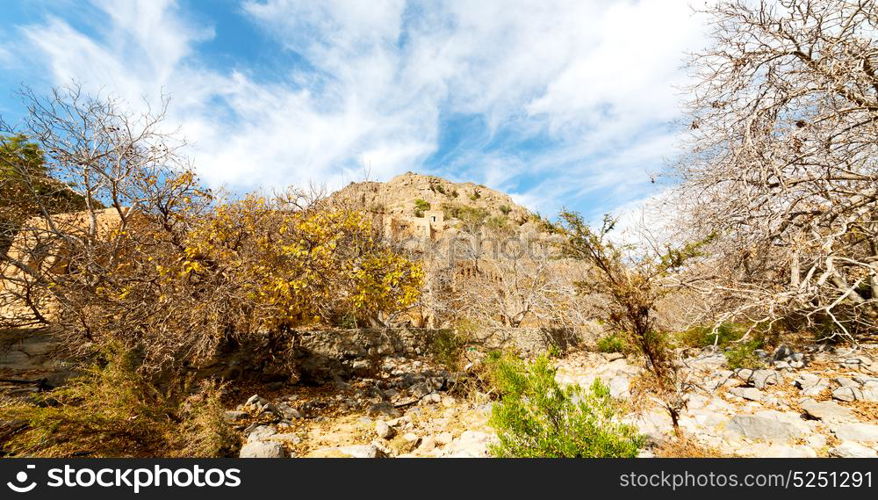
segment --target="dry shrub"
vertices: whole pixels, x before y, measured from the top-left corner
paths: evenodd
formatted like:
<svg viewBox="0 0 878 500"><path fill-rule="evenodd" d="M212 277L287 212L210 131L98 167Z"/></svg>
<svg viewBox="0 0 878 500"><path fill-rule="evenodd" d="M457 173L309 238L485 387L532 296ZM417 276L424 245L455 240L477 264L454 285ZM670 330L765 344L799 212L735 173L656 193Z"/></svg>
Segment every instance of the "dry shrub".
<svg viewBox="0 0 878 500"><path fill-rule="evenodd" d="M79 456L121 457L163 456L181 454L188 456L220 456L230 450L234 443L231 433L222 420L222 406L218 404L220 393L219 386L206 386L182 405L183 394L179 393L162 394L146 378L136 372L140 362L132 352L118 349L108 350L104 361L89 368L81 375L61 388L23 400L9 402L0 408L0 420L15 429L2 445L2 452L14 456L63 457Z"/></svg>
<svg viewBox="0 0 878 500"><path fill-rule="evenodd" d="M733 458L734 455L725 454L716 449L698 443L687 436L683 435L667 440L654 450L654 453L657 458Z"/></svg>
<svg viewBox="0 0 878 500"><path fill-rule="evenodd" d="M247 365L257 370L291 361L296 328L330 324L339 317L351 318L354 324L387 324L418 300L422 282L421 267L382 243L368 218L353 211L316 205L312 196L293 190L269 198L250 196L226 202L201 186L186 160L177 153L180 143L161 131L162 114L129 116L112 100L84 96L76 88L57 92L47 99L30 96L24 134L35 143L33 154L10 158L9 162L26 162L42 155L43 169L15 168L23 176L47 175L62 178L85 205L83 212L53 216L49 207L55 200L34 190L31 201L41 215L27 220L15 251L3 257L4 293L11 290L43 322L54 323L70 353L85 359L109 343L142 353L140 371L153 373L157 380L199 368L232 351L251 353ZM38 306L49 301L57 311L50 315Z"/></svg>

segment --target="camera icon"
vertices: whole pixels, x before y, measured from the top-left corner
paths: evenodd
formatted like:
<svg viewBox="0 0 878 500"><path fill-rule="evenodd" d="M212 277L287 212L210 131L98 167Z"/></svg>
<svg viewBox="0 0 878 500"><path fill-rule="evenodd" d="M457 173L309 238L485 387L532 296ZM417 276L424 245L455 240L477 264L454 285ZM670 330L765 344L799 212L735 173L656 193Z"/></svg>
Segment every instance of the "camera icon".
<svg viewBox="0 0 878 500"><path fill-rule="evenodd" d="M13 491L19 493L24 493L32 491L37 485L37 483L32 481L28 484L23 484L28 481L28 473L25 471L19 471L15 477L15 482L7 482L7 486ZM35 465L26 465L27 470L35 469Z"/></svg>

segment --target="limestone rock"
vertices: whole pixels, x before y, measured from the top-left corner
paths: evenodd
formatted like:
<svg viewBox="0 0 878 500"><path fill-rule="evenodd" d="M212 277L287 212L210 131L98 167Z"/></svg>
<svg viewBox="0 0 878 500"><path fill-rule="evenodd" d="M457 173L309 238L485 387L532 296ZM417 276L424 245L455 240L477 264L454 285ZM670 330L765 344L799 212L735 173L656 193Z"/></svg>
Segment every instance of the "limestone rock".
<svg viewBox="0 0 878 500"><path fill-rule="evenodd" d="M367 445L353 445L337 447L320 448L309 453L306 457L313 458L381 458L385 457L385 453L381 451L378 447L373 444Z"/></svg>
<svg viewBox="0 0 878 500"><path fill-rule="evenodd" d="M859 388L853 387L842 386L832 391L832 397L837 400L847 402L849 402L863 399L863 393Z"/></svg>
<svg viewBox="0 0 878 500"><path fill-rule="evenodd" d="M861 423L849 423L833 427L832 431L838 439L845 441L878 442L878 425Z"/></svg>
<svg viewBox="0 0 878 500"><path fill-rule="evenodd" d="M728 392L736 396L752 401L761 401L764 399L765 395L761 390L754 387L738 387L734 388L730 388Z"/></svg>
<svg viewBox="0 0 878 500"><path fill-rule="evenodd" d="M496 439L493 435L482 432L474 431L465 431L459 438L454 440L448 447L447 451L443 456L451 458L485 458L489 457L488 446Z"/></svg>
<svg viewBox="0 0 878 500"><path fill-rule="evenodd" d="M777 372L773 370L755 370L752 375L749 382L755 387L759 389L763 389L768 385L776 385L782 381L782 376Z"/></svg>
<svg viewBox="0 0 878 500"><path fill-rule="evenodd" d="M771 411L765 411L752 415L737 415L732 418L726 428L730 432L752 439L785 440L800 438L807 434L807 430L805 426L797 422L792 418L779 412Z"/></svg>
<svg viewBox="0 0 878 500"><path fill-rule="evenodd" d="M241 458L284 458L286 455L284 448L280 443L265 441L249 441L241 448L239 456Z"/></svg>
<svg viewBox="0 0 878 500"><path fill-rule="evenodd" d="M811 373L803 373L795 380L794 385L799 388L800 388L804 396L817 396L830 387L830 383L828 379L819 376Z"/></svg>
<svg viewBox="0 0 878 500"><path fill-rule="evenodd" d="M223 419L226 423L230 423L230 424L234 423L239 422L245 419L248 415L245 411L231 410L228 411L224 412Z"/></svg>
<svg viewBox="0 0 878 500"><path fill-rule="evenodd" d="M855 442L849 441L845 441L837 446L829 450L829 455L840 458L878 458L878 452L875 450L867 447Z"/></svg>
<svg viewBox="0 0 878 500"><path fill-rule="evenodd" d="M453 437L451 433L447 432L443 432L436 436L436 444L442 446L448 445L453 441Z"/></svg>
<svg viewBox="0 0 878 500"><path fill-rule="evenodd" d="M834 402L830 401L817 402L809 398L801 403L802 408L808 416L826 422L850 421L856 419L850 410Z"/></svg>
<svg viewBox="0 0 878 500"><path fill-rule="evenodd" d="M396 433L395 429L383 421L380 420L375 423L375 431L379 438L384 439L391 439Z"/></svg>
<svg viewBox="0 0 878 500"><path fill-rule="evenodd" d="M247 435L247 441L264 441L278 433L277 429L275 427L268 425L260 425L253 428Z"/></svg>

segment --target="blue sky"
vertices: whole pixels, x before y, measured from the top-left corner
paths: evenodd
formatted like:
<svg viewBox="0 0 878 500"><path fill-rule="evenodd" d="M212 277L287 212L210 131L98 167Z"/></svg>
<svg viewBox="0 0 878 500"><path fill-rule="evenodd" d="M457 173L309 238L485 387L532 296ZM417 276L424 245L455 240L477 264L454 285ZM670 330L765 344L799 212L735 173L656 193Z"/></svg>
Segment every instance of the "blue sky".
<svg viewBox="0 0 878 500"><path fill-rule="evenodd" d="M189 142L187 153L206 182L238 191L292 185L324 184L333 189L365 176L382 181L408 170L487 185L512 194L520 203L551 216L563 205L593 216L609 211L623 212L660 193L667 185L650 182L680 147L681 86L686 84L685 53L702 47L702 20L691 12L688 0L641 1L565 0L512 1L296 0L13 0L4 2L0 30L0 115L13 124L22 114L16 91L23 83L40 92L76 80L88 90L118 97L133 110L166 94L172 99L168 120Z"/></svg>

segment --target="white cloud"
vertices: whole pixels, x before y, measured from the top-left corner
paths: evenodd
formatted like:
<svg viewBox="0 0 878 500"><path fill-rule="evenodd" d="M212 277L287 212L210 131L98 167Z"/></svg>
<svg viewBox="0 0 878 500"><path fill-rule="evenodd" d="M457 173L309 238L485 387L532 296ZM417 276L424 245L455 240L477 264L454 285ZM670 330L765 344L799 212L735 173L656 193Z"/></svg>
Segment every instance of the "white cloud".
<svg viewBox="0 0 878 500"><path fill-rule="evenodd" d="M88 37L57 17L22 30L57 84L75 79L136 103L143 96L154 98L163 91L172 95L172 117L192 142L196 163L207 181L245 187L322 182L334 187L361 177L365 169L379 180L418 166L438 148L441 115L459 113L483 115L491 131L510 130L519 137L545 135L554 145L549 152L506 151L462 154L438 173L514 191L517 198L536 208L557 208L560 200L609 189L626 191L620 200L647 196L648 168L656 168L673 149L674 136L660 127L678 115L673 85L680 82L683 51L699 44L698 21L690 16L686 0L613 2L570 0L479 1L451 0L427 6L398 0L342 1L252 0L242 3L242 15L308 61L312 69L291 68L287 81L264 83L246 73L223 73L200 64L197 44L215 35L212 30L187 22L173 0L92 1L110 20L97 37ZM543 177L535 187L519 187L523 175Z"/></svg>

